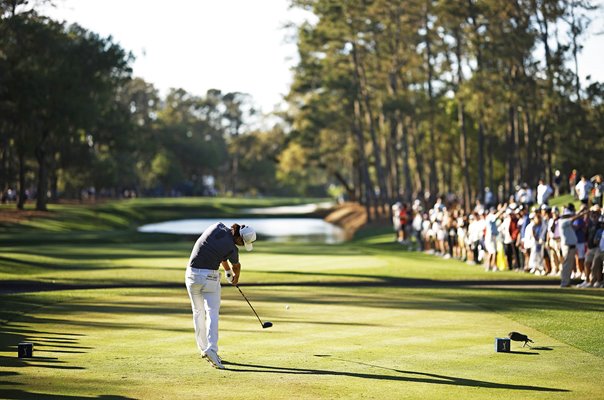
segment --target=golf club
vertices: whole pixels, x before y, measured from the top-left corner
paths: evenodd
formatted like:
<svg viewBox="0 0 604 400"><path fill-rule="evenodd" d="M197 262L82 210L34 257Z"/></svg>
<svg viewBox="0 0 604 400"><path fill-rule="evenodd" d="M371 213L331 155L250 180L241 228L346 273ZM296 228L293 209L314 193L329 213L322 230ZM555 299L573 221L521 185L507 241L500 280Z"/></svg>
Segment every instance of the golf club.
<svg viewBox="0 0 604 400"><path fill-rule="evenodd" d="M269 328L273 326L272 322L267 321L263 323L253 307L247 298L241 290L238 285L235 285L248 304L251 308L255 315L258 319L263 329Z"/></svg>

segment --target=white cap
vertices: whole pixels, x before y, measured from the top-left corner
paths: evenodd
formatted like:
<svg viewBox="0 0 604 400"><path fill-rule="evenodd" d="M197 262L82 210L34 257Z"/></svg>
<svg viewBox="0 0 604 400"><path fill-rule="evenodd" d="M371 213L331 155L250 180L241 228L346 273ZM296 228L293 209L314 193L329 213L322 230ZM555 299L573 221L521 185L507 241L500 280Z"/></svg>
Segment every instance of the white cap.
<svg viewBox="0 0 604 400"><path fill-rule="evenodd" d="M256 240L256 233L252 227L248 226L243 226L240 230L240 236L242 237L246 251L252 251L253 247L252 243Z"/></svg>

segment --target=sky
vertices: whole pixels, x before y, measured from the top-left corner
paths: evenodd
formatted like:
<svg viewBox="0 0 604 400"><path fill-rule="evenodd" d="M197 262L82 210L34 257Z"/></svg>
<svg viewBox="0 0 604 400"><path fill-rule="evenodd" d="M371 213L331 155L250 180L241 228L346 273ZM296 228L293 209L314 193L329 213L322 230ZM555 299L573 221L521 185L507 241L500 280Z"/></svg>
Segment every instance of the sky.
<svg viewBox="0 0 604 400"><path fill-rule="evenodd" d="M302 21L305 17L303 12L288 9L288 0L55 0L56 7L44 11L44 14L58 20L76 22L85 28L105 36L111 35L123 48L132 52L137 60L132 64L134 74L153 84L165 95L170 88L182 88L196 95L204 95L208 89L219 89L225 92L237 91L251 94L254 101L260 105L263 112L271 112L287 92L292 79L291 67L296 63L296 43L287 43L288 31L283 26L289 21Z"/></svg>
<svg viewBox="0 0 604 400"><path fill-rule="evenodd" d="M265 114L283 107L283 99L292 80L292 68L297 60L296 45L286 38L291 36L292 30L283 28L288 21L297 23L312 17L302 11L288 9L289 0L55 0L56 6L43 12L54 19L74 22L103 36L110 36L125 49L132 52L136 59L132 65L134 74L153 84L163 96L172 88L182 88L195 95L204 95L208 89L221 89L224 93L234 91L249 93ZM583 81L588 74L595 80L604 82L604 0L595 0L603 7L594 18L579 60L580 76Z"/></svg>

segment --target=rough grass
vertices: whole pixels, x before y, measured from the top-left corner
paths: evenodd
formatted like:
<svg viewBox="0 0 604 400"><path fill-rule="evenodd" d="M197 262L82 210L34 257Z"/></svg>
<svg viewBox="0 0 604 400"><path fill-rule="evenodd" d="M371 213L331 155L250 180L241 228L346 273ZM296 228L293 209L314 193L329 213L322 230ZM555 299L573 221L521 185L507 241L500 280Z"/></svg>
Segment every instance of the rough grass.
<svg viewBox="0 0 604 400"><path fill-rule="evenodd" d="M142 235L127 231L32 232L27 226L9 244L3 244L0 256L0 285L5 290L19 284L43 289L68 287L72 290L0 295L0 399L170 399L174 398L277 399L418 399L447 398L480 399L604 399L599 379L604 366L604 351L600 343L604 326L604 290L560 290L553 279L509 272L486 273L479 267L407 251L393 242L388 228L362 232L353 243L333 245L258 242L253 253L243 253L242 289L263 319L275 323L271 329L263 329L238 291L226 284L223 288L220 352L229 370L219 371L211 368L195 351L190 307L183 281L184 268L193 239L161 235ZM513 353L495 353L494 339L514 330L527 334L535 341L532 349L513 343ZM21 340L35 343L34 359L17 359L15 347Z"/></svg>

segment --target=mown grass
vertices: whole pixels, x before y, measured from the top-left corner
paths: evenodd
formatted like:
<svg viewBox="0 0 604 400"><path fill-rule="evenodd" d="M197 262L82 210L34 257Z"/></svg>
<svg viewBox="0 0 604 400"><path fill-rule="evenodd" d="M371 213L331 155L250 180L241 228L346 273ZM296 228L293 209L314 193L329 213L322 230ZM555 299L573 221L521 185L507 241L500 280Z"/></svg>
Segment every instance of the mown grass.
<svg viewBox="0 0 604 400"><path fill-rule="evenodd" d="M241 198L221 197L183 198L152 198L102 201L97 204L49 204L48 212L35 214L30 216L15 209L13 205L0 205L0 211L5 213L4 221L0 217L0 232L11 233L22 233L27 230L36 231L64 232L77 231L99 231L121 229L131 229L143 224L168 220L188 218L203 218L219 215L224 218L240 215L242 209L252 207L267 207L325 201L325 199L273 198ZM34 211L34 205L27 203L25 211ZM21 215L19 222L15 223L13 217Z"/></svg>
<svg viewBox="0 0 604 400"><path fill-rule="evenodd" d="M212 369L195 351L189 302L183 283L184 269L194 238L138 234L131 230L40 232L25 226L9 244L3 244L0 256L0 284L5 290L19 283L72 289L0 295L0 398L13 399L153 399L157 398L296 399L405 398L604 399L598 379L604 366L604 351L602 346L604 291L557 288L555 280L510 272L486 273L480 267L406 251L394 242L389 227L363 231L354 241L340 245L258 242L253 253L242 253L243 271L241 287L263 319L274 323L273 328L263 330L239 292L226 284L223 288L220 352L228 364L226 372ZM533 350L514 343L512 353L494 353L494 339L514 330L528 334L535 341ZM35 358L16 359L16 343L29 340L35 344ZM169 213L155 210L150 218ZM190 214L185 206L179 216Z"/></svg>

